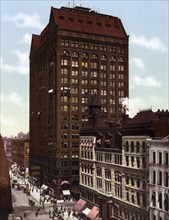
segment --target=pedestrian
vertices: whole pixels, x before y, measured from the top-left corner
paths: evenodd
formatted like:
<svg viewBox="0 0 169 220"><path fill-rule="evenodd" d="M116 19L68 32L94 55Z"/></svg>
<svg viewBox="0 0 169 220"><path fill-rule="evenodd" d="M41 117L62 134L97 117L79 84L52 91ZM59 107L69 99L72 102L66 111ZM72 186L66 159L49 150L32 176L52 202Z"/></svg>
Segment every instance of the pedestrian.
<svg viewBox="0 0 169 220"><path fill-rule="evenodd" d="M49 218L51 218L51 210L49 210Z"/></svg>
<svg viewBox="0 0 169 220"><path fill-rule="evenodd" d="M35 213L35 217L39 216L38 215L38 211Z"/></svg>

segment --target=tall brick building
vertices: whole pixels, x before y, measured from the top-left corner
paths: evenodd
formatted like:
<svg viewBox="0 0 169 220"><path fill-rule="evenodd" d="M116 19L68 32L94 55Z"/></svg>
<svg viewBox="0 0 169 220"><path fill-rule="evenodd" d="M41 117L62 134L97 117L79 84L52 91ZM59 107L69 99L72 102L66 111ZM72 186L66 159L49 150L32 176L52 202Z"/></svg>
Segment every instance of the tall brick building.
<svg viewBox="0 0 169 220"><path fill-rule="evenodd" d="M120 99L124 97L128 97L128 37L120 19L112 16L98 13L88 8L80 7L71 8L63 7L59 9L52 7L48 24L41 33L40 35L33 35L30 52L30 167L38 166L43 177L43 182L50 185L59 190L62 181L66 180L69 181L72 191L78 186L79 178L79 129L85 125L88 120L88 105L89 99L92 94L96 94L100 97L104 119L109 121L116 122L120 121L125 111L120 103Z"/></svg>

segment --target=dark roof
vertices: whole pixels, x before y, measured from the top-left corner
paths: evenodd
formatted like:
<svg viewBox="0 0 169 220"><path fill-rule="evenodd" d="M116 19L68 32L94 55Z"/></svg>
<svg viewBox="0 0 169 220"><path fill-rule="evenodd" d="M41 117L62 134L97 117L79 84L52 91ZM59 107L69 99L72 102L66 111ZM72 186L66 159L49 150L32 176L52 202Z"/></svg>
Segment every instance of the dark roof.
<svg viewBox="0 0 169 220"><path fill-rule="evenodd" d="M60 29L74 31L86 33L91 33L99 35L104 35L108 36L115 37L127 38L127 35L125 31L122 23L120 19L116 17L105 15L91 11L90 12L88 8L85 10L77 10L77 7L73 8L68 8L62 7L61 9L53 8L52 6L51 13L53 14L56 25L58 25Z"/></svg>
<svg viewBox="0 0 169 220"><path fill-rule="evenodd" d="M73 8L61 7L60 9L52 7L51 8L51 13L50 19L53 15L55 25L60 29L64 30L80 32L85 33L91 33L93 34L106 36L123 38L127 39L128 37L121 21L118 17L115 17L108 15L101 14L91 10L88 8L76 6L77 7ZM49 23L44 29L41 34L42 35L32 35L32 43L35 49L37 49L41 47L46 41L49 30L48 27L50 23L51 19L50 20L49 18Z"/></svg>
<svg viewBox="0 0 169 220"><path fill-rule="evenodd" d="M151 110L147 110L145 111L141 111L126 123L129 124L140 124L149 123L155 120L158 120L159 118L157 114Z"/></svg>

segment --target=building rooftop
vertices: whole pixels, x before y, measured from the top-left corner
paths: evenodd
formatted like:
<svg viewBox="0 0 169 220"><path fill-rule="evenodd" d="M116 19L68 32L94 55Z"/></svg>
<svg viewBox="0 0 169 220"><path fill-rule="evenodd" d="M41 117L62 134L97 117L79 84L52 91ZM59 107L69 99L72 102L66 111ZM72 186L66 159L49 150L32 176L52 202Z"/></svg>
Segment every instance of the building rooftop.
<svg viewBox="0 0 169 220"><path fill-rule="evenodd" d="M63 7L60 8L60 9L52 7L51 8L49 23L44 29L41 33L41 35L32 35L32 39L33 43L35 49L37 49L45 43L47 35L49 31L49 26L51 22L55 22L54 23L58 28L59 29L63 30L72 31L90 34L100 35L112 37L116 37L124 39L128 38L120 18L109 15L98 13L88 8L77 6L73 8Z"/></svg>

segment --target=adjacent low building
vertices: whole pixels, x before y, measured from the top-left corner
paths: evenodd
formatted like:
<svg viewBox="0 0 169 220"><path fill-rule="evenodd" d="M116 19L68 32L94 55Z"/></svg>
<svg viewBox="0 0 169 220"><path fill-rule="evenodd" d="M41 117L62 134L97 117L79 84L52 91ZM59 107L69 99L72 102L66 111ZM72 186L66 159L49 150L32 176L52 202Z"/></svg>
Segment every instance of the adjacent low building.
<svg viewBox="0 0 169 220"><path fill-rule="evenodd" d="M151 140L147 141L147 142L149 149L149 182L149 198L150 202L149 207L149 215L150 213L149 219L152 220L168 220L169 218L169 136L159 140Z"/></svg>
<svg viewBox="0 0 169 220"><path fill-rule="evenodd" d="M103 120L101 109L97 96L95 95L91 101L89 108L90 116L89 115L88 125L82 128L80 134L80 183L81 197L73 209L80 215L85 215L86 219L91 219L124 220L149 220L150 191L149 188L149 140L157 135L164 137L168 131L169 125L168 121L169 115L168 111L160 111L154 112L150 110L139 112L135 117L131 119L124 117L124 121L120 124L110 123ZM165 189L162 196L163 200L163 205L166 209L166 204L168 200L166 188ZM168 158L168 154L164 154L164 158ZM164 172L163 177L165 178L167 174ZM160 128L164 126L168 130ZM168 178L164 184L168 184ZM164 215L161 217L165 220ZM167 146L169 142L165 142Z"/></svg>

